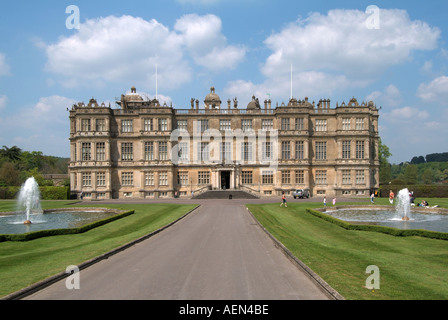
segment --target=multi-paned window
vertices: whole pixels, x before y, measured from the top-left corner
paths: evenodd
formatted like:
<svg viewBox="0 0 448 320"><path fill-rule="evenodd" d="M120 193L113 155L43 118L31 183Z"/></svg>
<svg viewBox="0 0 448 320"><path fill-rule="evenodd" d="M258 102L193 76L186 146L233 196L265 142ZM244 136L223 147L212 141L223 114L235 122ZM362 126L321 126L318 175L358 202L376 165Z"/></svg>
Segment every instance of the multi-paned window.
<svg viewBox="0 0 448 320"><path fill-rule="evenodd" d="M122 180L122 185L125 186L133 186L134 182L134 177L133 172L122 172L121 176Z"/></svg>
<svg viewBox="0 0 448 320"><path fill-rule="evenodd" d="M86 172L82 173L82 186L85 187L91 187L92 185L91 173L89 172Z"/></svg>
<svg viewBox="0 0 448 320"><path fill-rule="evenodd" d="M245 119L241 120L241 127L242 131L248 131L253 129L252 124L252 119Z"/></svg>
<svg viewBox="0 0 448 320"><path fill-rule="evenodd" d="M351 183L351 171L349 170L342 170L342 184L345 185L350 185Z"/></svg>
<svg viewBox="0 0 448 320"><path fill-rule="evenodd" d="M296 141L295 144L295 159L298 160L303 160L304 158L304 141Z"/></svg>
<svg viewBox="0 0 448 320"><path fill-rule="evenodd" d="M325 160L327 159L326 148L326 142L316 142L315 147L316 150L315 153L316 160Z"/></svg>
<svg viewBox="0 0 448 320"><path fill-rule="evenodd" d="M145 172L145 186L154 186L154 172Z"/></svg>
<svg viewBox="0 0 448 320"><path fill-rule="evenodd" d="M274 172L271 170L267 170L262 172L262 183L265 184L273 184L274 178Z"/></svg>
<svg viewBox="0 0 448 320"><path fill-rule="evenodd" d="M351 157L351 141L347 140L343 140L345 141L342 141L342 159L350 159Z"/></svg>
<svg viewBox="0 0 448 320"><path fill-rule="evenodd" d="M281 147L282 157L283 160L289 160L290 158L291 153L290 150L290 141L282 141Z"/></svg>
<svg viewBox="0 0 448 320"><path fill-rule="evenodd" d="M221 142L220 147L220 160L222 161L229 162L233 160L232 157L231 143L229 142Z"/></svg>
<svg viewBox="0 0 448 320"><path fill-rule="evenodd" d="M356 184L360 185L361 184L365 184L365 171L363 170L356 170Z"/></svg>
<svg viewBox="0 0 448 320"><path fill-rule="evenodd" d="M122 143L121 146L121 160L126 161L132 161L133 159L133 143Z"/></svg>
<svg viewBox="0 0 448 320"><path fill-rule="evenodd" d="M91 159L91 143L82 143L82 161L90 161Z"/></svg>
<svg viewBox="0 0 448 320"><path fill-rule="evenodd" d="M343 118L342 121L342 129L345 130L350 130L351 126L351 119L349 118Z"/></svg>
<svg viewBox="0 0 448 320"><path fill-rule="evenodd" d="M168 173L166 172L159 172L158 177L159 175L159 186L168 186Z"/></svg>
<svg viewBox="0 0 448 320"><path fill-rule="evenodd" d="M326 185L327 183L327 171L323 170L317 170L315 180L317 185Z"/></svg>
<svg viewBox="0 0 448 320"><path fill-rule="evenodd" d="M303 184L305 183L304 176L304 170L296 170L295 173L295 183L298 184Z"/></svg>
<svg viewBox="0 0 448 320"><path fill-rule="evenodd" d="M264 131L272 131L273 129L273 120L271 119L262 119L262 125L261 130Z"/></svg>
<svg viewBox="0 0 448 320"><path fill-rule="evenodd" d="M155 159L154 154L154 142L145 142L144 145L144 157L146 161L151 161Z"/></svg>
<svg viewBox="0 0 448 320"><path fill-rule="evenodd" d="M183 131L188 131L188 120L178 120L177 123L177 129Z"/></svg>
<svg viewBox="0 0 448 320"><path fill-rule="evenodd" d="M220 122L220 130L223 131L230 131L231 129L231 120L229 119L221 119Z"/></svg>
<svg viewBox="0 0 448 320"><path fill-rule="evenodd" d="M290 184L291 182L291 176L290 171L286 170L285 170L281 172L282 176L282 184Z"/></svg>
<svg viewBox="0 0 448 320"><path fill-rule="evenodd" d="M198 142L198 161L209 161L209 143L207 142Z"/></svg>
<svg viewBox="0 0 448 320"><path fill-rule="evenodd" d="M242 184L252 184L253 182L253 172L251 171L242 171Z"/></svg>
<svg viewBox="0 0 448 320"><path fill-rule="evenodd" d="M203 185L210 184L210 172L204 171L199 171L198 174L198 183L199 185Z"/></svg>
<svg viewBox="0 0 448 320"><path fill-rule="evenodd" d="M97 132L101 132L106 131L105 120L106 119L96 119L96 130Z"/></svg>
<svg viewBox="0 0 448 320"><path fill-rule="evenodd" d="M265 161L273 160L273 147L272 142L262 142L262 160Z"/></svg>
<svg viewBox="0 0 448 320"><path fill-rule="evenodd" d="M208 120L198 120L197 123L197 131L198 133L202 133L209 129L209 124Z"/></svg>
<svg viewBox="0 0 448 320"><path fill-rule="evenodd" d="M121 120L121 132L124 133L132 133L133 131L133 120Z"/></svg>
<svg viewBox="0 0 448 320"><path fill-rule="evenodd" d="M159 145L159 160L163 161L168 160L168 143L164 141L160 142L159 141L158 147Z"/></svg>
<svg viewBox="0 0 448 320"><path fill-rule="evenodd" d="M106 152L105 143L103 142L99 142L97 143L96 144L96 160L99 161L105 161L106 159Z"/></svg>
<svg viewBox="0 0 448 320"><path fill-rule="evenodd" d="M189 182L188 179L189 179L189 175L188 172L178 172L177 177L177 184L180 186L187 186Z"/></svg>
<svg viewBox="0 0 448 320"><path fill-rule="evenodd" d="M96 175L96 184L98 187L102 187L106 186L106 173L104 172L97 172Z"/></svg>
<svg viewBox="0 0 448 320"><path fill-rule="evenodd" d="M295 130L304 130L304 118L295 118Z"/></svg>
<svg viewBox="0 0 448 320"><path fill-rule="evenodd" d="M356 118L356 130L364 130L364 118Z"/></svg>
<svg viewBox="0 0 448 320"><path fill-rule="evenodd" d="M147 118L145 119L144 120L144 130L145 132L149 132L154 130L153 123L153 119Z"/></svg>
<svg viewBox="0 0 448 320"><path fill-rule="evenodd" d="M281 130L290 130L290 119L288 118L282 118L281 121Z"/></svg>
<svg viewBox="0 0 448 320"><path fill-rule="evenodd" d="M158 130L161 131L168 131L168 119L158 119Z"/></svg>
<svg viewBox="0 0 448 320"><path fill-rule="evenodd" d="M81 131L90 131L91 129L91 123L90 119L81 119Z"/></svg>
<svg viewBox="0 0 448 320"><path fill-rule="evenodd" d="M321 132L326 132L327 130L327 120L325 119L317 119L316 122L316 131Z"/></svg>
<svg viewBox="0 0 448 320"><path fill-rule="evenodd" d="M178 160L180 161L184 161L184 162L189 160L189 143L185 142L179 142L177 146L177 152Z"/></svg>
<svg viewBox="0 0 448 320"><path fill-rule="evenodd" d="M252 150L253 152L252 146L252 142L243 142L242 145L242 160L245 161L252 161L253 157Z"/></svg>
<svg viewBox="0 0 448 320"><path fill-rule="evenodd" d="M356 159L364 159L364 141L356 141Z"/></svg>

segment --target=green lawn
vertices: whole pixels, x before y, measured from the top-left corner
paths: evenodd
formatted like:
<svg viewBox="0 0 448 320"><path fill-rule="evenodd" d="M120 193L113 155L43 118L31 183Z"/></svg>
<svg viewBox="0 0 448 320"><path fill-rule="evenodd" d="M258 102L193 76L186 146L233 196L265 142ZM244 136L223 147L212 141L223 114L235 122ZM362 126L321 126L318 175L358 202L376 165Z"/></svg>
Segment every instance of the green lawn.
<svg viewBox="0 0 448 320"><path fill-rule="evenodd" d="M418 237L396 237L375 232L357 231L349 231L325 221L306 212L306 208L322 207L320 203L305 203L291 199L288 203L288 208L281 207L277 204L260 205L252 204L247 206L257 219L281 242L297 257L347 299L382 299L386 300L399 299L448 299L448 242L443 240L436 240ZM365 288L367 277L371 274L366 274L366 268L371 265L377 265L380 271L380 289L375 291ZM447 207L448 199L428 199L428 202ZM376 199L376 204L386 204L388 199Z"/></svg>
<svg viewBox="0 0 448 320"><path fill-rule="evenodd" d="M157 204L132 205L108 205L106 207L129 210L135 210L134 214L94 229L82 234L46 237L27 242L0 242L0 298L51 276L65 271L67 266L80 264L150 233L163 227L182 216L197 205ZM52 208L62 208L72 202L64 201L43 201L42 205L45 209ZM14 210L14 201L0 201L0 211L7 211Z"/></svg>

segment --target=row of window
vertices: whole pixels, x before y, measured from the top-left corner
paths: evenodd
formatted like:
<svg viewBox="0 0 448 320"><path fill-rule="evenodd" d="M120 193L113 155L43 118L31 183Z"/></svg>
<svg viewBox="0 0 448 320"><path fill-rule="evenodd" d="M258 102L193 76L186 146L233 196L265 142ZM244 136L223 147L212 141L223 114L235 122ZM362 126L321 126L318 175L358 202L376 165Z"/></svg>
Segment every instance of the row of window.
<svg viewBox="0 0 448 320"><path fill-rule="evenodd" d="M305 157L305 152L304 141L281 141L281 159L286 160L294 159L302 161ZM106 147L104 142L91 143L89 142L82 142L82 161L92 161L92 143L95 147L95 157L96 161L106 161ZM241 145L241 160L246 161L254 161L256 158L256 152L253 142L243 142ZM134 143L131 142L121 143L121 160L126 161L134 161ZM200 161L210 161L210 146L208 142L198 142L197 148L198 152L197 159ZM275 146L273 142L262 142L262 153L261 160L265 161L274 160L274 148ZM190 156L189 143L185 142L181 142L177 144L178 161L188 161ZM220 161L227 160L232 161L232 144L229 142L221 142L220 147ZM327 142L323 141L315 143L315 156L316 160L327 160ZM144 142L144 160L149 161L156 160L155 149L156 142ZM169 160L168 146L168 142L164 141L157 142L158 150L158 160L164 161ZM342 142L342 159L352 159L352 141L346 140ZM364 159L365 155L365 141L355 141L355 159ZM292 153L291 146L294 145L294 153ZM76 144L75 146L75 156L76 154Z"/></svg>
<svg viewBox="0 0 448 320"><path fill-rule="evenodd" d="M305 184L305 177L304 170L294 170L294 181L290 170L281 170L281 184L291 184L292 180L295 184ZM134 172L122 172L121 177L121 186L134 186ZM327 185L327 170L316 170L315 181L316 185ZM261 184L274 184L274 170L266 170L262 172ZM210 184L210 172L206 171L200 171L198 174L198 185L206 185ZM185 186L189 185L189 172L178 172L177 177L177 184L180 186ZM144 172L144 182L145 186L155 186L155 172ZM253 184L253 171L242 171L241 180L241 184ZM106 172L96 172L96 187L106 187ZM342 170L342 185L352 185L352 175L351 170ZM92 187L92 172L84 172L82 175L82 187ZM158 186L168 186L168 172L158 172ZM365 170L355 170L355 174L356 184L361 185L365 184Z"/></svg>
<svg viewBox="0 0 448 320"><path fill-rule="evenodd" d="M143 128L145 132L156 131L169 131L168 118L158 119L147 118L143 120ZM81 119L81 131L92 131L92 125L94 125L95 131L107 131L105 119ZM295 118L295 122L292 124L290 118L281 118L281 123L280 130L304 130L304 118ZM134 124L133 120L121 120L121 127L120 131L123 133L130 133L134 132ZM274 129L274 119L262 119L261 130L266 131L270 131ZM196 132L203 132L209 129L209 120L197 120ZM327 119L316 119L316 131L321 132L327 132ZM231 119L220 119L219 130L224 131L231 131ZM241 130L246 131L253 130L253 119L243 119L241 122ZM351 130L352 118L342 118L342 130ZM355 130L365 130L364 118L355 118ZM177 129L187 131L188 129L188 120L177 120ZM157 128L155 128L155 122L157 119Z"/></svg>

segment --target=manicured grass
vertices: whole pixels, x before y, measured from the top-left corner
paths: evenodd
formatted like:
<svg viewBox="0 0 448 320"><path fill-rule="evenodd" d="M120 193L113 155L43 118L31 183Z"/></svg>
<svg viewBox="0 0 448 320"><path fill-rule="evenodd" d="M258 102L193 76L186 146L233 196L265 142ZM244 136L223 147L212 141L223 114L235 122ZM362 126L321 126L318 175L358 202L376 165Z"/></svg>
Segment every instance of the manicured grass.
<svg viewBox="0 0 448 320"><path fill-rule="evenodd" d="M6 242L0 243L0 298L51 276L65 271L66 267L72 265L78 265L93 258L139 238L165 226L192 210L197 205L157 204L135 204L130 205L108 205L106 207L127 210L135 210L134 214L81 234L47 237L25 242ZM52 201L43 203L43 208L63 208L65 204L70 202ZM7 202L0 201L0 211L9 211ZM89 207L104 207L104 205L89 205Z"/></svg>
<svg viewBox="0 0 448 320"><path fill-rule="evenodd" d="M287 208L279 207L279 204L247 205L249 209L265 228L282 243L297 257L347 299L366 300L374 299L391 300L398 299L402 300L413 299L448 299L448 242L444 240L437 240L418 237L396 237L375 232L357 231L346 230L331 223L307 213L304 209L322 207L322 203L302 203L289 200ZM371 265L377 265L380 271L380 289L373 291L365 288L367 278L371 274L366 274L366 268ZM431 203L438 204L445 207L448 203L447 199L431 199ZM375 204L386 204L388 199L376 199Z"/></svg>

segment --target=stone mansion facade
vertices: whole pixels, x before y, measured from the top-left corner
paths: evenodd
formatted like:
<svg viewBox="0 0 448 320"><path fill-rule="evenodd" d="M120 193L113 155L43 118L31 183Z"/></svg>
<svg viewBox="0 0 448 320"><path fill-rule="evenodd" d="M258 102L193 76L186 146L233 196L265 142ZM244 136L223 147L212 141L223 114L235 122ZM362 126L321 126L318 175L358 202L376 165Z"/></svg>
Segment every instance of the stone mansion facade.
<svg viewBox="0 0 448 320"><path fill-rule="evenodd" d="M112 108L91 99L88 104L78 103L70 108L70 134L71 156L69 170L72 193L81 194L87 199L152 198L191 197L207 190L238 189L260 196L277 196L283 193L290 194L296 189L309 189L312 196L340 197L345 195L354 196L367 196L379 187L378 122L378 110L373 102L360 103L354 98L331 109L329 100L321 100L317 103L292 98L289 102L273 107L270 100L265 100L262 106L255 96L246 108L238 108L238 99L223 104L213 87L201 106L198 99L191 99L191 106L184 109L177 109L155 100L144 99L133 86L130 93L121 96L116 103L120 108Z"/></svg>

